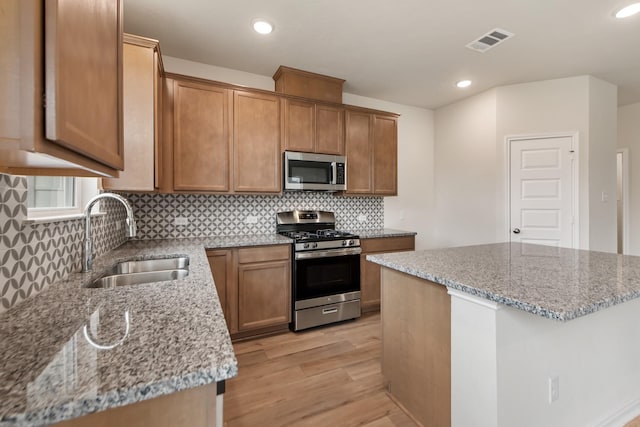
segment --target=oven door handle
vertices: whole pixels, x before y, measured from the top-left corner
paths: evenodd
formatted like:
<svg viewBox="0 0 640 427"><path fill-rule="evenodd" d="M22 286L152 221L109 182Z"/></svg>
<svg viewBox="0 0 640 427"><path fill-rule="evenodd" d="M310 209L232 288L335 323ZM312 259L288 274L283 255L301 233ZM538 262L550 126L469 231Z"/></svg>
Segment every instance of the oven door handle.
<svg viewBox="0 0 640 427"><path fill-rule="evenodd" d="M356 248L351 248L335 249L315 251L301 252L295 254L295 260L310 259L328 257L336 257L348 255L358 255L362 252L360 247L354 247Z"/></svg>

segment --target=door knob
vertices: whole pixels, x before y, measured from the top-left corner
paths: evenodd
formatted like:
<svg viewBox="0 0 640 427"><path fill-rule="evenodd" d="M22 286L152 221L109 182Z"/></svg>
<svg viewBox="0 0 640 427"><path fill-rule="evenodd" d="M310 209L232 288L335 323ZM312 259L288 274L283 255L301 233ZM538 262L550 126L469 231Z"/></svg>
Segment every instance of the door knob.
<svg viewBox="0 0 640 427"><path fill-rule="evenodd" d="M520 229L518 228L514 228L513 231L514 234L518 234L520 233Z"/></svg>

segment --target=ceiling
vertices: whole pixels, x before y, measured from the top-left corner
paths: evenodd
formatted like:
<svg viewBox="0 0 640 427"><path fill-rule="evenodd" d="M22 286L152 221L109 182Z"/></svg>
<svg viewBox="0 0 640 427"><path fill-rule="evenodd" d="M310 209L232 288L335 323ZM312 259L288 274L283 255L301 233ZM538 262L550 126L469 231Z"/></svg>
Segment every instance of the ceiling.
<svg viewBox="0 0 640 427"><path fill-rule="evenodd" d="M344 92L427 108L436 108L496 86L588 74L619 85L619 105L640 102L640 14L624 20L615 19L612 13L632 0L328 0L125 0L125 31L159 40L164 55L272 77L279 64L345 79ZM512 32L515 36L485 53L477 53L464 46L496 27ZM258 17L267 19L275 25L275 31L266 37L252 31L251 21ZM455 87L455 82L462 79L473 79L473 86L463 90Z"/></svg>

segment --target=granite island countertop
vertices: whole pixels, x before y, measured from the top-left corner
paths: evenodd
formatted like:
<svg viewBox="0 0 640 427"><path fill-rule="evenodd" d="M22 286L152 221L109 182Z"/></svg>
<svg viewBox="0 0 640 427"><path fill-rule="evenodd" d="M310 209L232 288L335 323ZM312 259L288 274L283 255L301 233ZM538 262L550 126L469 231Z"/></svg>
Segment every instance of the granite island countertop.
<svg viewBox="0 0 640 427"><path fill-rule="evenodd" d="M237 375L237 363L204 249L281 244L290 244L291 240L280 235L258 235L145 241L131 241L95 260L93 272L73 274L66 279L51 285L44 291L0 315L0 427L40 426L231 378ZM81 286L99 277L117 261L169 257L184 254L190 259L189 274L185 279L120 287L113 289L88 289ZM122 340L126 329L125 312L129 319L129 334ZM120 342L111 350L96 348Z"/></svg>
<svg viewBox="0 0 640 427"><path fill-rule="evenodd" d="M476 296L554 320L567 321L636 298L640 296L640 257L614 254L601 252L516 243L500 243L483 245L366 256L369 261Z"/></svg>

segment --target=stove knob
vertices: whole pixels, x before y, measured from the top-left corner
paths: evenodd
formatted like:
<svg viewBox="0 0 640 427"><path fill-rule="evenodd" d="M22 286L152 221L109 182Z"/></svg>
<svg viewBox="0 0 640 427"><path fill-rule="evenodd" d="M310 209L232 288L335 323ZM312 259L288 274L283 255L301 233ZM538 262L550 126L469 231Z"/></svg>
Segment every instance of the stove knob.
<svg viewBox="0 0 640 427"><path fill-rule="evenodd" d="M349 243L345 240L342 241L342 246L347 246L348 244Z"/></svg>
<svg viewBox="0 0 640 427"><path fill-rule="evenodd" d="M348 245L351 246L355 244L354 240L349 240Z"/></svg>
<svg viewBox="0 0 640 427"><path fill-rule="evenodd" d="M308 244L310 243L304 243L303 247L304 249L308 249L310 245Z"/></svg>
<svg viewBox="0 0 640 427"><path fill-rule="evenodd" d="M312 248L317 248L318 247L318 243L312 243Z"/></svg>

